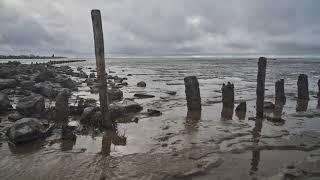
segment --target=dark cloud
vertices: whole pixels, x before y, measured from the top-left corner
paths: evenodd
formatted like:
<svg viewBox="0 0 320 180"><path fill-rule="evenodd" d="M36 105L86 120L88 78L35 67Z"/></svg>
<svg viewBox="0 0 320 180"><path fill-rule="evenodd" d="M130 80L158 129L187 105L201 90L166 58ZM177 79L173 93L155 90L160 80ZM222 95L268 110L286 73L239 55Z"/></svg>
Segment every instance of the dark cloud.
<svg viewBox="0 0 320 180"><path fill-rule="evenodd" d="M53 1L45 0L1 0L0 5L0 53L52 53L75 56L93 56L93 43L90 10L98 7L102 12L106 54L150 55L183 54L246 53L301 54L320 54L320 25L318 21L320 1L316 0L303 1L299 0L287 0L275 1L263 0L259 1L245 0L230 0L226 1L214 0L141 0L137 1L127 0L98 0L94 1L76 0L57 0Z"/></svg>

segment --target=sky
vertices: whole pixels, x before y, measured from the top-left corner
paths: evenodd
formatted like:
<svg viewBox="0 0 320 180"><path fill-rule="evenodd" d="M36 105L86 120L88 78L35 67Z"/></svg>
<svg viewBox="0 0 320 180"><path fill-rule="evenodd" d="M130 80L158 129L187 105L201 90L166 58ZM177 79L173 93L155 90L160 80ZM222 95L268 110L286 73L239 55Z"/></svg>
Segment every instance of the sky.
<svg viewBox="0 0 320 180"><path fill-rule="evenodd" d="M320 55L320 0L314 0L185 0L44 0L0 0L0 54L9 55L27 54L46 55L53 54L74 57L94 57L93 31L90 10L95 9L101 9L105 47L106 55L117 56L125 55L132 56L167 55L199 55L222 54L277 54L300 55Z"/></svg>

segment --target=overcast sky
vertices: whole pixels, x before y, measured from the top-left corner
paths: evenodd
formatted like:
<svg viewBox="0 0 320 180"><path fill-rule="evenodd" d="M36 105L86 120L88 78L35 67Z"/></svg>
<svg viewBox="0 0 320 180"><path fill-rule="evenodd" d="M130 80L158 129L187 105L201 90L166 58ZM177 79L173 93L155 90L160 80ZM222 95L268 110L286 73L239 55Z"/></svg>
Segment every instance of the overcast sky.
<svg viewBox="0 0 320 180"><path fill-rule="evenodd" d="M301 55L320 54L320 0L191 0L0 0L0 54L36 54L45 55L54 53L58 55L93 57L94 53L92 25L90 11L95 8L100 9L102 14L105 43L105 50L107 54L145 55L204 54L255 53L284 54L296 54Z"/></svg>

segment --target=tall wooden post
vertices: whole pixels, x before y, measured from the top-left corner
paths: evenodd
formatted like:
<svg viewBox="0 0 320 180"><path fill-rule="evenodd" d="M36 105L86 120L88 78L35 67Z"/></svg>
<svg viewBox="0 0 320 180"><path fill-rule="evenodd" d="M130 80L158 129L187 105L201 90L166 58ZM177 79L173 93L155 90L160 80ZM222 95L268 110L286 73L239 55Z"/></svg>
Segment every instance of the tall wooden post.
<svg viewBox="0 0 320 180"><path fill-rule="evenodd" d="M267 63L267 59L264 57L260 57L258 63L258 68L257 83L256 96L257 94L256 107L256 117L259 118L263 118L264 110L263 112L264 104L265 86L266 67Z"/></svg>
<svg viewBox="0 0 320 180"><path fill-rule="evenodd" d="M303 100L309 100L309 96L308 83L308 76L305 74L300 74L298 78L297 87L298 85L298 99Z"/></svg>
<svg viewBox="0 0 320 180"><path fill-rule="evenodd" d="M278 101L282 101L284 105L286 101L286 100L284 88L284 79L279 79L281 80L276 81L275 86L275 100Z"/></svg>
<svg viewBox="0 0 320 180"><path fill-rule="evenodd" d="M91 11L92 22L94 35L95 53L96 58L97 74L97 80L99 84L99 96L101 112L103 117L102 120L102 125L106 128L112 128L112 122L109 115L108 105L109 105L108 101L107 92L107 86L105 74L106 74L105 69L105 64L104 45L104 41L103 37L102 24L100 10L95 9Z"/></svg>
<svg viewBox="0 0 320 180"><path fill-rule="evenodd" d="M201 111L201 99L199 85L198 81L196 76L189 76L184 78L185 88L185 90L187 102L188 111Z"/></svg>

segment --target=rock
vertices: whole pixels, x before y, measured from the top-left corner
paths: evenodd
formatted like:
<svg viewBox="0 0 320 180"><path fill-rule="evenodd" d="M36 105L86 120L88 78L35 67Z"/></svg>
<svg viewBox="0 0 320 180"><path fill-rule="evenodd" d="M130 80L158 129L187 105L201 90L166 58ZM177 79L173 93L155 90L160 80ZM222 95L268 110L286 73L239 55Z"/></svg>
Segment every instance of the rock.
<svg viewBox="0 0 320 180"><path fill-rule="evenodd" d="M240 104L236 107L235 111L246 111L246 102L240 102Z"/></svg>
<svg viewBox="0 0 320 180"><path fill-rule="evenodd" d="M110 101L119 101L123 99L123 93L120 89L116 88L111 88L113 89L109 89L107 90L107 94L108 96Z"/></svg>
<svg viewBox="0 0 320 180"><path fill-rule="evenodd" d="M7 134L8 137L11 142L16 143L22 143L32 141L40 138L44 136L49 130L49 128L46 129L45 127L38 119L34 118L24 118L17 121L8 129Z"/></svg>
<svg viewBox="0 0 320 180"><path fill-rule="evenodd" d="M160 116L162 113L160 111L151 109L147 109L147 112L149 116Z"/></svg>
<svg viewBox="0 0 320 180"><path fill-rule="evenodd" d="M53 71L47 70L43 70L45 71L41 71L35 78L35 81L38 82L42 82L47 81L55 77L56 75Z"/></svg>
<svg viewBox="0 0 320 180"><path fill-rule="evenodd" d="M92 117L98 110L99 112L99 108L97 107L88 107L84 109L80 119L80 122L84 124L91 124Z"/></svg>
<svg viewBox="0 0 320 180"><path fill-rule="evenodd" d="M77 83L71 79L69 78L65 78L67 79L63 79L60 83L60 84L63 88L67 88L73 90L77 90Z"/></svg>
<svg viewBox="0 0 320 180"><path fill-rule="evenodd" d="M0 78L9 78L16 74L17 73L16 69L8 67L1 67L0 70Z"/></svg>
<svg viewBox="0 0 320 180"><path fill-rule="evenodd" d="M20 87L26 90L31 90L31 91L35 90L35 82L31 80L25 80L20 82Z"/></svg>
<svg viewBox="0 0 320 180"><path fill-rule="evenodd" d="M46 82L42 82L35 85L36 89L35 92L40 94L48 98L53 99L57 96L59 92L61 92L66 89L64 88L62 88L60 84L48 82L49 81L44 81Z"/></svg>
<svg viewBox="0 0 320 180"><path fill-rule="evenodd" d="M20 98L18 102L16 108L20 114L27 115L27 116L35 114L41 114L44 112L45 108L45 103L44 98L40 95L36 94L32 94L32 95L26 97Z"/></svg>
<svg viewBox="0 0 320 180"><path fill-rule="evenodd" d="M117 83L122 83L124 79L117 76L114 77L114 82Z"/></svg>
<svg viewBox="0 0 320 180"><path fill-rule="evenodd" d="M0 91L0 92L5 94L8 95L14 95L15 94L15 90L13 89L4 89Z"/></svg>
<svg viewBox="0 0 320 180"><path fill-rule="evenodd" d="M146 83L143 81L139 82L137 84L138 87L146 87Z"/></svg>
<svg viewBox="0 0 320 180"><path fill-rule="evenodd" d="M0 90L1 90L9 88L15 88L18 84L18 82L14 79L0 79Z"/></svg>
<svg viewBox="0 0 320 180"><path fill-rule="evenodd" d="M80 72L79 70L79 77L82 78L88 78L88 76L85 72L81 70Z"/></svg>
<svg viewBox="0 0 320 180"><path fill-rule="evenodd" d="M137 93L133 95L135 96L134 97L142 99L149 98L154 98L155 96L154 95L142 94Z"/></svg>
<svg viewBox="0 0 320 180"><path fill-rule="evenodd" d="M90 73L89 77L92 78L96 78L95 73Z"/></svg>
<svg viewBox="0 0 320 180"><path fill-rule="evenodd" d="M132 76L132 74L127 74L127 76Z"/></svg>
<svg viewBox="0 0 320 180"><path fill-rule="evenodd" d="M175 91L169 91L165 93L168 93L166 94L172 95L176 95L177 92Z"/></svg>
<svg viewBox="0 0 320 180"><path fill-rule="evenodd" d="M139 112L143 109L142 106L135 102L131 100L126 99L121 102L117 102L110 104L109 108L110 112L111 119L112 118L116 118L124 115L130 113L135 113Z"/></svg>
<svg viewBox="0 0 320 180"><path fill-rule="evenodd" d="M81 71L83 68L84 67L77 67L77 71Z"/></svg>
<svg viewBox="0 0 320 180"><path fill-rule="evenodd" d="M88 86L92 86L95 82L95 80L91 78L87 78L85 81L85 82L87 85Z"/></svg>
<svg viewBox="0 0 320 180"><path fill-rule="evenodd" d="M264 102L264 107L262 108L267 109L274 109L275 107L274 103L270 102Z"/></svg>
<svg viewBox="0 0 320 180"><path fill-rule="evenodd" d="M10 103L9 99L7 95L3 93L0 93L0 111L4 111L12 107L10 104Z"/></svg>
<svg viewBox="0 0 320 180"><path fill-rule="evenodd" d="M8 120L14 122L18 120L23 118L24 116L19 113L19 112L15 112L8 115Z"/></svg>

